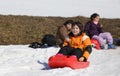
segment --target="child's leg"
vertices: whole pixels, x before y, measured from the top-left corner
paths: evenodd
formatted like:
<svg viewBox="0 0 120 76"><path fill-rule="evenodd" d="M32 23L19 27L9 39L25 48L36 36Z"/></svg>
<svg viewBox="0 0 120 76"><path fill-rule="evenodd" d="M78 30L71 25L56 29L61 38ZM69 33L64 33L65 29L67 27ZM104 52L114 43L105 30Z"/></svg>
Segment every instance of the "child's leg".
<svg viewBox="0 0 120 76"><path fill-rule="evenodd" d="M104 32L106 33L101 33L99 36L107 40L107 43L109 43L113 44L113 40L112 35L108 32Z"/></svg>
<svg viewBox="0 0 120 76"><path fill-rule="evenodd" d="M83 56L83 51L81 49L77 48L78 49L73 49L71 55L75 55L79 61L79 58Z"/></svg>
<svg viewBox="0 0 120 76"><path fill-rule="evenodd" d="M98 41L100 45L100 46L104 46L104 39L102 37L95 35L91 38L98 40Z"/></svg>
<svg viewBox="0 0 120 76"><path fill-rule="evenodd" d="M64 46L66 47L62 47L59 51L58 54L69 55L70 55L71 51L73 48L69 46Z"/></svg>
<svg viewBox="0 0 120 76"><path fill-rule="evenodd" d="M98 36L102 37L107 40L108 45L108 49L115 49L116 48L113 44L113 39L110 33L108 32L104 32L106 33L102 33Z"/></svg>

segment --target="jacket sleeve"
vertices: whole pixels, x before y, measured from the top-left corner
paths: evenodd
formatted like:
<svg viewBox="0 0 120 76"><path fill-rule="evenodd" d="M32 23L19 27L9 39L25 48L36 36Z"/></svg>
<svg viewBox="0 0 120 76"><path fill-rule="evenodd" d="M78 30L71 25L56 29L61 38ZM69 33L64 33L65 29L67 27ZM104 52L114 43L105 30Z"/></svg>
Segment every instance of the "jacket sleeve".
<svg viewBox="0 0 120 76"><path fill-rule="evenodd" d="M84 50L83 57L87 59L88 59L90 54L91 54L92 50L90 38L88 36L84 36L83 39Z"/></svg>
<svg viewBox="0 0 120 76"><path fill-rule="evenodd" d="M99 33L103 33L103 25L102 24L98 23L99 29L98 28ZM100 26L102 25L102 27Z"/></svg>
<svg viewBox="0 0 120 76"><path fill-rule="evenodd" d="M68 45L68 42L65 40L63 44L63 47Z"/></svg>
<svg viewBox="0 0 120 76"><path fill-rule="evenodd" d="M90 35L90 23L88 22L85 26L84 31L89 37Z"/></svg>
<svg viewBox="0 0 120 76"><path fill-rule="evenodd" d="M66 37L68 37L68 33L66 28L64 27L66 26L63 26L59 28L59 33L61 36L62 40L65 40Z"/></svg>

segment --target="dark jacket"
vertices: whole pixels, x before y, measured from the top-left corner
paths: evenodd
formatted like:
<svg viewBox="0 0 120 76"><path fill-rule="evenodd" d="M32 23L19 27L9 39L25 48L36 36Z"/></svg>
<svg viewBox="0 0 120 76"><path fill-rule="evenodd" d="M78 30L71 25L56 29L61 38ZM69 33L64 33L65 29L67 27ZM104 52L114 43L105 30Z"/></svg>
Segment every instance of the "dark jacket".
<svg viewBox="0 0 120 76"><path fill-rule="evenodd" d="M99 23L97 24L95 24L91 21L87 22L87 24L85 26L84 30L89 37L91 38L95 35L98 35L103 32L102 28L101 28Z"/></svg>

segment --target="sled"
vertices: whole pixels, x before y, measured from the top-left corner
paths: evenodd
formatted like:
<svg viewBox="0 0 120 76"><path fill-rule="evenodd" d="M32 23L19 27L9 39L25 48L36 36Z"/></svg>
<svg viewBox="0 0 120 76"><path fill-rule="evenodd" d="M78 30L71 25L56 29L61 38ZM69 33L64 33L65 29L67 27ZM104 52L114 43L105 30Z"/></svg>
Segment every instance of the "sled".
<svg viewBox="0 0 120 76"><path fill-rule="evenodd" d="M91 42L93 46L94 47L99 50L101 49L99 44L98 40L94 39L91 39Z"/></svg>
<svg viewBox="0 0 120 76"><path fill-rule="evenodd" d="M58 68L69 67L73 69L83 69L88 67L90 63L89 61L85 62L79 62L76 57L77 56L71 56L67 57L67 56L60 54L56 54L58 55L51 56L49 59L48 64L50 68Z"/></svg>

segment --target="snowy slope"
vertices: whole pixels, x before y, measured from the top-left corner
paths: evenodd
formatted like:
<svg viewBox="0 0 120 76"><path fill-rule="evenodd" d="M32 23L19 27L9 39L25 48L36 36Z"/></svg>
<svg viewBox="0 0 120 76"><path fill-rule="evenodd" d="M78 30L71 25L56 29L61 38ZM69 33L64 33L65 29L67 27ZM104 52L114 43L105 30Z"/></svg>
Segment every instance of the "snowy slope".
<svg viewBox="0 0 120 76"><path fill-rule="evenodd" d="M81 69L73 70L70 68L66 67L64 68L50 69L47 63L48 63L48 61L49 57L57 53L59 49L59 48L52 47L44 49L38 48L40 49L33 49L28 47L28 45L10 45L6 46L0 46L0 76L120 76L120 58L120 47L119 47L115 50L99 50L99 51L93 48L93 51L89 59L90 63L91 61L90 67L89 67L85 69Z"/></svg>

